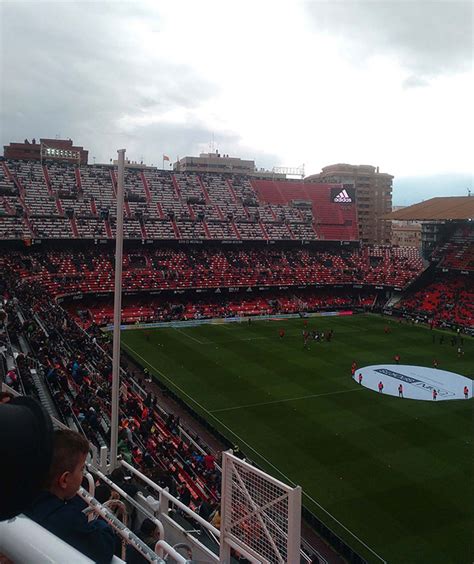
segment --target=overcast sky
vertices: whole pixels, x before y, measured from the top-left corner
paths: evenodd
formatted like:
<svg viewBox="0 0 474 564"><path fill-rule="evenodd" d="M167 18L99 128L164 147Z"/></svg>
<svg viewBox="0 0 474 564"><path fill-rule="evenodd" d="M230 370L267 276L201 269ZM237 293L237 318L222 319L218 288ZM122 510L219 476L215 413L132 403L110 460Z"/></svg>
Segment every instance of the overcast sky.
<svg viewBox="0 0 474 564"><path fill-rule="evenodd" d="M465 194L473 184L473 3L455 1L343 1L255 0L96 2L81 1L31 2L1 0L1 56L0 143L35 137L67 137L89 149L90 162L108 162L118 148L126 147L128 158L160 165L163 152L173 158L208 152L212 143L222 153L255 159L258 167L305 165L306 174L318 173L322 166L338 162L375 165L395 176L394 204L406 204L435 195Z"/></svg>

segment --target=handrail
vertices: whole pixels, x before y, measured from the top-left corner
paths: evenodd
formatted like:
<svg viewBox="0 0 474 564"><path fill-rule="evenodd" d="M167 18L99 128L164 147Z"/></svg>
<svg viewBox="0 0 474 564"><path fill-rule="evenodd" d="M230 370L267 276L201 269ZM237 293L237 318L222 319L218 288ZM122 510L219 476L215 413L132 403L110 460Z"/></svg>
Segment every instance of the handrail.
<svg viewBox="0 0 474 564"><path fill-rule="evenodd" d="M155 548L155 552L161 557L163 557L163 553L166 553L167 556L171 556L178 564L185 564L190 561L177 552L176 547L183 548L187 548L190 554L190 558L192 558L192 551L190 547L184 543L180 543L174 546L169 545L166 541L161 540L156 543Z"/></svg>
<svg viewBox="0 0 474 564"><path fill-rule="evenodd" d="M88 492L93 498L95 494L95 482L92 475L91 476L90 472L86 472L84 477L85 477L88 483L89 488Z"/></svg>
<svg viewBox="0 0 474 564"><path fill-rule="evenodd" d="M117 534L136 550L151 563L165 564L163 559L162 559L154 552L129 529L108 509L102 505L89 494L81 487L78 492L78 495L88 504L90 508L106 521L114 530Z"/></svg>
<svg viewBox="0 0 474 564"><path fill-rule="evenodd" d="M159 533L159 538L164 540L165 534L163 524L149 511L139 504L121 488L112 481L99 470L94 468L89 463L88 468L94 473L110 487L116 491L128 502L138 510L142 512L148 518L158 527Z"/></svg>
<svg viewBox="0 0 474 564"><path fill-rule="evenodd" d="M187 506L173 496L165 489L156 484L128 463L122 460L120 461L122 466L137 476L149 486L154 489L162 496L172 503L209 531L213 533L218 538L220 538L220 531L207 521L193 511Z"/></svg>
<svg viewBox="0 0 474 564"><path fill-rule="evenodd" d="M26 395L22 377L20 370L19 370L17 362L15 357L14 354L8 329L8 323L6 323L5 326L5 333L8 347L9 347L15 368L19 381L22 394L22 395Z"/></svg>

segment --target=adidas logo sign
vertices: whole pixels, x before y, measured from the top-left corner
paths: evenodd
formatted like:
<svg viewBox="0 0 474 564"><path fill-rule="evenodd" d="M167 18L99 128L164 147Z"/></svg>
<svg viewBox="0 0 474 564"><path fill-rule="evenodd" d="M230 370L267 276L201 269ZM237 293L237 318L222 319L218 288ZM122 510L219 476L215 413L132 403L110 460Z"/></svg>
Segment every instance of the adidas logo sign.
<svg viewBox="0 0 474 564"><path fill-rule="evenodd" d="M334 198L334 202L343 203L352 203L352 200L348 193L346 189L344 189Z"/></svg>

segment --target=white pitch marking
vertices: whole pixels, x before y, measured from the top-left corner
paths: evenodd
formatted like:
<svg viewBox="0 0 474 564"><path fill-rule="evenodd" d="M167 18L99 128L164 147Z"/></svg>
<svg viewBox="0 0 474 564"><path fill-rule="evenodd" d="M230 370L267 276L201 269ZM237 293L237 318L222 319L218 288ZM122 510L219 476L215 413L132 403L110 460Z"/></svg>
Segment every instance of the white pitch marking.
<svg viewBox="0 0 474 564"><path fill-rule="evenodd" d="M360 391L361 391L361 387L348 390L341 390L337 391L318 394L315 394L279 400L275 400L266 402L262 402L237 406L225 408L215 409L210 411L210 413L222 412L241 409L251 407L263 406L273 404L283 403L287 402L307 399L338 394L345 393Z"/></svg>
<svg viewBox="0 0 474 564"><path fill-rule="evenodd" d="M201 345L208 344L190 335L189 335L182 330L175 327L174 330L184 335L185 336Z"/></svg>
<svg viewBox="0 0 474 564"><path fill-rule="evenodd" d="M297 486L293 481L249 444L233 431L212 413L203 406L168 377L161 371L149 362L126 343L122 342L123 345L131 351L151 368L159 374L175 388L188 398L203 411L219 423L224 428L258 456L262 460L271 467L287 481L294 486ZM375 556L384 564L388 563L381 557L363 541L336 518L313 498L304 492L303 495L310 500L347 532Z"/></svg>

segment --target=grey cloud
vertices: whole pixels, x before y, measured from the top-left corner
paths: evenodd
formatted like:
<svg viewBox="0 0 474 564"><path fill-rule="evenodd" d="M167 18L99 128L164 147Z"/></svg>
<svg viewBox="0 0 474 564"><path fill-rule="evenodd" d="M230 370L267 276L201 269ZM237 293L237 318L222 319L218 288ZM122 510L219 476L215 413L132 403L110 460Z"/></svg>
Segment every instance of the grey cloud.
<svg viewBox="0 0 474 564"><path fill-rule="evenodd" d="M142 118L150 113L177 109L192 110L216 93L216 86L200 78L191 68L166 62L166 52L160 57L143 57L139 38L130 33L133 18L156 17L152 12L146 12L134 4L114 3L2 2L0 6L2 53L1 57L0 142L19 141L26 137L69 137L90 149L90 156L107 163L115 147L128 145L137 158L143 155L150 162L156 151L166 150L189 154L197 142L211 138L211 133L200 123L137 126L131 131L124 131L120 120L125 116Z"/></svg>
<svg viewBox="0 0 474 564"><path fill-rule="evenodd" d="M271 168L279 160L276 155L253 150L241 144L238 136L229 132L221 132L215 133L203 124L197 123L180 125L159 123L138 128L134 133L120 134L117 139L123 140L123 145L127 147L127 157L134 161L143 159L149 164L161 165L162 153L166 154L174 161L177 157L192 156L198 155L200 151L209 152L211 141L221 154L235 155L244 158L255 159L258 167Z"/></svg>
<svg viewBox="0 0 474 564"><path fill-rule="evenodd" d="M404 80L402 84L403 88L409 89L410 88L415 88L427 86L429 83L426 79L413 75L412 75L408 77L408 78Z"/></svg>
<svg viewBox="0 0 474 564"><path fill-rule="evenodd" d="M469 1L447 0L422 0L372 1L349 0L329 2L306 2L307 12L318 30L338 35L350 44L346 55L358 59L379 54L388 54L397 58L402 66L415 75L429 78L441 74L448 74L472 68L473 54L473 3Z"/></svg>

